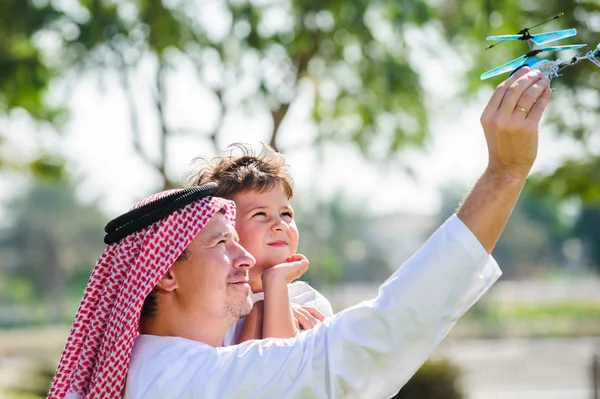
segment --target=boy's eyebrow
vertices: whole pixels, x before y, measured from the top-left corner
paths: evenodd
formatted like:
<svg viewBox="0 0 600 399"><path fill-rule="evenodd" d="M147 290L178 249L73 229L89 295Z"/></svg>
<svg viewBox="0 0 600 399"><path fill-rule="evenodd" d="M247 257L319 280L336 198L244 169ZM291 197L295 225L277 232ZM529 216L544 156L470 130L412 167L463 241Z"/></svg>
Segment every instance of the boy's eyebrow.
<svg viewBox="0 0 600 399"><path fill-rule="evenodd" d="M245 211L250 211L260 209L268 208L270 206L266 205L251 204L242 208ZM290 206L292 205L285 205L280 207L282 209L287 209L291 210L294 209Z"/></svg>

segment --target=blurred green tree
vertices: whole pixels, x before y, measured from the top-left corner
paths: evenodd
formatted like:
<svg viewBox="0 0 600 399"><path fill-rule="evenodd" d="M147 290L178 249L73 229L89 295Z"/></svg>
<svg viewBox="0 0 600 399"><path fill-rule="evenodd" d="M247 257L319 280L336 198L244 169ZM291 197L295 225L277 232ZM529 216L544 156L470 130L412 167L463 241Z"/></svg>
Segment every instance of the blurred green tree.
<svg viewBox="0 0 600 399"><path fill-rule="evenodd" d="M359 204L351 202L342 193L338 193L327 200L319 203L312 209L306 206L309 202L301 198L293 202L298 217L296 221L300 232L299 252L307 256L313 265L301 279L312 283L318 287L344 282L362 283L371 282L379 283L389 277L391 267L386 257L387 253L378 247L376 237L370 233L370 223L372 219ZM309 203L316 204L315 200Z"/></svg>
<svg viewBox="0 0 600 399"><path fill-rule="evenodd" d="M577 218L574 228L575 235L581 239L584 249L591 261L594 268L600 273L600 205L598 204L584 206Z"/></svg>
<svg viewBox="0 0 600 399"><path fill-rule="evenodd" d="M561 269L564 265L565 257L563 251L563 246L567 240L575 235L573 228L573 222L566 217L560 207L560 201L551 196L539 196L531 185L527 184L524 189L503 232L492 254L502 266L504 277L511 279L522 277L529 277L541 273L545 273L553 269ZM442 198L442 205L438 219L440 223L456 211L457 205L468 190L455 186L449 185L444 188Z"/></svg>
<svg viewBox="0 0 600 399"><path fill-rule="evenodd" d="M462 375L460 368L447 360L428 360L402 388L392 399L463 399L464 395L461 388L460 379Z"/></svg>
<svg viewBox="0 0 600 399"><path fill-rule="evenodd" d="M499 1L489 0L452 0L439 3L437 16L449 39L450 47L462 57L466 70L464 100L484 88L490 88L501 82L507 75L500 76L482 82L479 77L483 72L520 56L529 50L524 42L505 42L491 50L483 51L491 42L484 41L485 36L501 34L517 34L522 28L531 27L564 12L562 17L534 29L532 33L558 29L577 28L577 36L547 44L560 45L581 43L589 45L579 50L584 53L594 48L600 41L600 25L598 21L600 14L600 3L592 0L548 0L541 2L524 2L516 0ZM600 200L600 178L597 172L600 167L600 154L593 145L600 115L600 70L589 61L582 61L575 66L565 69L562 76L551 83L556 90L545 114L545 122L554 130L557 137L570 137L580 144L582 156L565 160L553 171L538 174L531 182L541 192L561 198L578 197L588 202ZM570 59L575 53L570 51L559 53L546 53L549 59ZM462 102L457 102L455 106L459 107Z"/></svg>
<svg viewBox="0 0 600 399"><path fill-rule="evenodd" d="M405 147L422 144L427 132L427 115L417 59L422 58L440 59L440 50L452 52L463 60L465 76L454 76L465 90L463 101L453 101L447 106L457 112L479 91L496 85L503 77L480 82L480 73L526 52L525 43L506 43L484 52L487 34L515 33L565 11L565 16L541 27L537 31L576 27L579 35L556 44L598 42L600 6L596 1L556 0L534 2L478 0L434 2L428 1L356 1L326 0L318 1L170 0L152 2L148 0L83 0L67 2L44 0L7 0L0 3L0 15L4 16L0 34L0 114L21 107L38 120L58 123L57 111L45 97L50 83L67 71L92 69L119 76L127 100L133 135L133 146L142 158L162 175L165 188L174 185L166 168L169 137L192 133L204 137L217 150L222 146L218 139L227 115L241 108L254 112L268 109L272 122L269 143L285 151L278 137L281 126L302 91L312 104L316 144L328 141L355 143L369 160L381 161ZM558 90L546 115L558 133L588 144L598 123L600 76L595 66L587 62L568 69L552 84ZM168 117L169 95L166 80L180 72L178 65L193 65L199 83L213 99L219 111L211 128L200 133L178 125ZM579 195L588 199L600 198L600 182L594 172L600 162L596 151L589 151L586 157L569 161L539 181L546 190L561 196ZM143 63L152 65L152 103L157 115L159 156L152 155L141 141L140 100L132 87ZM416 31L426 38L425 44L412 42Z"/></svg>
<svg viewBox="0 0 600 399"><path fill-rule="evenodd" d="M102 225L108 220L95 204L82 204L76 197L73 185L66 182L49 182L37 181L24 195L7 204L8 224L1 227L0 234L0 274L8 278L6 285L1 291L0 299L14 305L14 301L45 301L48 311L48 321L61 322L65 320L64 302L66 297L79 299L94 264L104 247ZM30 295L24 295L13 290L19 287Z"/></svg>
<svg viewBox="0 0 600 399"><path fill-rule="evenodd" d="M49 27L59 23L62 13L47 4L34 7L26 1L2 1L0 5L0 38L0 109L0 116L8 116L14 109L23 109L36 121L57 125L61 124L63 114L61 109L47 101L46 95L50 84L57 75L57 71L45 58L40 48L38 33ZM57 154L40 153L23 160L22 154L15 155L13 149L6 140L6 132L0 128L0 170L30 171L45 178L60 178L64 172L63 166L64 160Z"/></svg>
<svg viewBox="0 0 600 399"><path fill-rule="evenodd" d="M27 49L29 59L16 58L17 50L0 57L13 60L11 76L25 76L20 80L9 80L9 75L1 74L6 80L0 87L6 100L3 108L23 107L36 117L47 120L49 108L42 98L54 76L73 68L99 68L117 73L128 101L134 147L139 155L162 174L165 188L173 185L166 169L168 137L184 134L200 134L219 148L219 133L229 112L243 107L251 111L268 110L272 120L270 144L282 150L278 138L281 124L298 97L302 86L312 89L313 116L318 132L317 142L332 141L355 142L369 159L385 158L408 145L421 145L425 136L427 122L419 76L409 64L409 49L403 34L404 26L421 25L432 18L431 9L423 2L320 1L254 2L227 0L213 2L126 0L116 1L84 0L62 4L57 2L8 0L3 2L0 16L18 15L5 35ZM167 117L168 91L165 81L180 71L176 67L182 63L191 63L196 70L198 80L216 102L220 111L213 128L204 133L178 127ZM159 158L152 157L140 140L139 102L133 91L133 84L142 62L150 60L154 65L153 102L159 124Z"/></svg>

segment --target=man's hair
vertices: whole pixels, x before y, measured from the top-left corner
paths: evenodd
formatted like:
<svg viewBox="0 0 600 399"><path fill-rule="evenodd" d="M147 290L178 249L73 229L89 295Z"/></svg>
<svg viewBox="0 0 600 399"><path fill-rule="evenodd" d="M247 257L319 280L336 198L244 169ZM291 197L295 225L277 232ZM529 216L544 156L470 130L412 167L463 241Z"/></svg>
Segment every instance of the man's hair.
<svg viewBox="0 0 600 399"><path fill-rule="evenodd" d="M293 183L285 157L271 148L263 144L261 152L257 154L252 147L246 144L237 143L229 146L221 156L210 159L198 158L194 162L200 163L200 167L190 178L192 185L199 185L209 182L216 182L219 186L214 195L222 198L231 199L236 194L249 191L267 192L279 184L289 200L293 195Z"/></svg>

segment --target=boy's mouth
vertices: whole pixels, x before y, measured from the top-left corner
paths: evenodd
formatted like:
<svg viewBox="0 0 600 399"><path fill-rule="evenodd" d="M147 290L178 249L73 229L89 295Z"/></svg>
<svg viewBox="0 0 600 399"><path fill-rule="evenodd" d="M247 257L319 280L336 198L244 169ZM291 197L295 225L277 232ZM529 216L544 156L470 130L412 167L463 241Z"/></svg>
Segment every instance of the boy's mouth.
<svg viewBox="0 0 600 399"><path fill-rule="evenodd" d="M281 246L286 246L289 244L285 241L282 240L278 241L274 241L267 244L267 245L272 246L278 247Z"/></svg>

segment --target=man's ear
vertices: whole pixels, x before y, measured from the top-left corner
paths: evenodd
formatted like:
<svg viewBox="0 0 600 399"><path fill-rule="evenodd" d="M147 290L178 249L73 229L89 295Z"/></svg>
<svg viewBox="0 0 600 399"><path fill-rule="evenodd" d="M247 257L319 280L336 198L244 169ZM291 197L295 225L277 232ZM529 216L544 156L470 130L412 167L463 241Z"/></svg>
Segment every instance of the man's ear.
<svg viewBox="0 0 600 399"><path fill-rule="evenodd" d="M157 287L162 290L166 292L171 292L177 289L178 287L177 278L176 280L175 272L170 268L165 275L161 278L157 284Z"/></svg>

